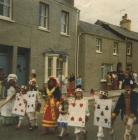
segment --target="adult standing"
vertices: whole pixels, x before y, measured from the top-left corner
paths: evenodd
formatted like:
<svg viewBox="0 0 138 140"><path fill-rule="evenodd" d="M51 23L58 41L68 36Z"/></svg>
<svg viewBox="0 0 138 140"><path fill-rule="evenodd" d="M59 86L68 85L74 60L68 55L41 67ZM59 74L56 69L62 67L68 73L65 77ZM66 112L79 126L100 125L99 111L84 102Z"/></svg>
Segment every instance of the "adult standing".
<svg viewBox="0 0 138 140"><path fill-rule="evenodd" d="M7 117L11 117L13 116L12 111L14 104L15 98L14 98L16 94L17 84L17 76L14 74L9 74L7 80L8 84L7 82L8 86L7 84L7 96L5 100L4 100L0 106L1 110L1 116L5 118Z"/></svg>
<svg viewBox="0 0 138 140"><path fill-rule="evenodd" d="M125 92L121 94L118 100L115 108L113 113L112 114L112 119L114 120L119 113L121 109L121 116L122 120L124 120L125 127L124 140L131 140L132 137L136 137L135 136L133 129L134 124L138 119L138 92L137 94L134 90L133 92L133 84L132 86L131 81L126 80L125 82L124 80L123 86L125 90Z"/></svg>

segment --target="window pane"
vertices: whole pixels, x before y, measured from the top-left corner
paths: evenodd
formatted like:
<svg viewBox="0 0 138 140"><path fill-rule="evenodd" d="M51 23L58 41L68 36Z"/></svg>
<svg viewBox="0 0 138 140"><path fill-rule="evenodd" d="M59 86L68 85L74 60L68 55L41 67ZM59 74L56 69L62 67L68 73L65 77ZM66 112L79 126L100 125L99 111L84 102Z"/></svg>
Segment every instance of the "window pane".
<svg viewBox="0 0 138 140"><path fill-rule="evenodd" d="M69 25L69 13L68 13L64 11L62 11L61 16L61 32L68 34L69 27L68 23Z"/></svg>
<svg viewBox="0 0 138 140"><path fill-rule="evenodd" d="M1 3L0 5L0 15L4 15L3 14L4 9L3 11L3 5Z"/></svg>
<svg viewBox="0 0 138 140"><path fill-rule="evenodd" d="M10 0L0 0L0 15L8 17L10 17Z"/></svg>
<svg viewBox="0 0 138 140"><path fill-rule="evenodd" d="M46 4L40 3L40 7L39 18L39 25L43 27L48 28L49 16L48 18L49 12L49 6Z"/></svg>
<svg viewBox="0 0 138 140"><path fill-rule="evenodd" d="M53 71L52 67L53 63L53 59L54 58L50 57L48 59L48 76L51 76L52 74L52 69Z"/></svg>

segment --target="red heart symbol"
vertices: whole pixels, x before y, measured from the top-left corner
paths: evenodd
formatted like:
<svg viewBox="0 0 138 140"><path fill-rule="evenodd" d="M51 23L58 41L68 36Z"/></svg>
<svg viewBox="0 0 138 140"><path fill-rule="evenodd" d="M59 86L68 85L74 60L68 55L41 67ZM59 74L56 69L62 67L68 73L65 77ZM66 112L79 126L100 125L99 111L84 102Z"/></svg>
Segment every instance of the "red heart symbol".
<svg viewBox="0 0 138 140"><path fill-rule="evenodd" d="M72 105L74 108L76 104L74 103L72 103Z"/></svg>
<svg viewBox="0 0 138 140"><path fill-rule="evenodd" d="M80 104L80 107L83 107L83 104Z"/></svg>
<svg viewBox="0 0 138 140"><path fill-rule="evenodd" d="M71 121L74 121L74 117L71 117Z"/></svg>
<svg viewBox="0 0 138 140"><path fill-rule="evenodd" d="M82 121L82 118L80 116L79 121Z"/></svg>

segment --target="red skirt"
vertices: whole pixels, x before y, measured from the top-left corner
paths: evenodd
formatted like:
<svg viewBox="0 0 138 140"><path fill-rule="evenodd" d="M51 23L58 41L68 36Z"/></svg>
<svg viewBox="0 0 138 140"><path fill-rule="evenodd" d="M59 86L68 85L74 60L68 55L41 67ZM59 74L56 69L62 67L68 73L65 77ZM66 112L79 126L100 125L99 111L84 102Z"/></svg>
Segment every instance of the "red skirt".
<svg viewBox="0 0 138 140"><path fill-rule="evenodd" d="M44 127L49 127L50 128L58 126L57 125L57 121L59 114L59 112L58 107L55 106L51 107L50 105L46 104L44 108L44 112L43 116L42 125Z"/></svg>

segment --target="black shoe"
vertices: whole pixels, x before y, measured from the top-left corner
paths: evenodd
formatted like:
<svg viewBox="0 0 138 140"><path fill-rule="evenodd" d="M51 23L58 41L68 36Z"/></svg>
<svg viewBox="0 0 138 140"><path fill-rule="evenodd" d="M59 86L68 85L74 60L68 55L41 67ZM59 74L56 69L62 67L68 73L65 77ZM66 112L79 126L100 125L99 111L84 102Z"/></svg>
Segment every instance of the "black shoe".
<svg viewBox="0 0 138 140"><path fill-rule="evenodd" d="M38 129L38 125L36 125L32 127L35 129Z"/></svg>

